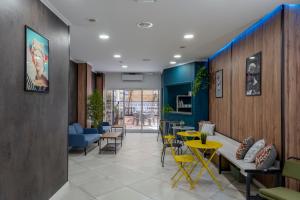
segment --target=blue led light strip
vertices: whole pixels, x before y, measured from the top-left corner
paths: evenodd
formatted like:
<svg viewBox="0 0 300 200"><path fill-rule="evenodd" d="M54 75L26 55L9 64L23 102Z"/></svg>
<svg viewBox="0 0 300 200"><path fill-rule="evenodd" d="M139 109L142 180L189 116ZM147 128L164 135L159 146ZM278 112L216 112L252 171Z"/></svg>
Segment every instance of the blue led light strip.
<svg viewBox="0 0 300 200"><path fill-rule="evenodd" d="M209 60L213 59L226 49L230 47L236 42L242 39L251 34L255 31L263 24L279 12L280 12L285 8L283 7L296 8L294 7L300 8L300 4L282 4L274 9L274 10L267 14L262 18L255 23L249 27L244 31L234 38L228 43L223 47L216 52L211 56L210 55Z"/></svg>

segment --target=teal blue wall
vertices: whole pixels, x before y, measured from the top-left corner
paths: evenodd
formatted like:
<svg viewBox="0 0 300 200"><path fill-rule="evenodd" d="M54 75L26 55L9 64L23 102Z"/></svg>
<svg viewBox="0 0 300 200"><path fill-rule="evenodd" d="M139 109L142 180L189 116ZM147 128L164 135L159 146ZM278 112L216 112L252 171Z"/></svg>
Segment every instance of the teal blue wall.
<svg viewBox="0 0 300 200"><path fill-rule="evenodd" d="M199 68L203 66L208 66L207 62L194 62L170 68L164 70L162 76L162 89L163 105L167 105L167 104L171 105L176 110L176 96L180 94L185 95L192 89L192 85L194 81L196 73ZM203 120L208 120L208 100L209 96L208 93L208 89L204 89L199 91L197 95L192 97L192 115L188 115L176 113L170 113L166 114L162 113L162 119L167 120L178 121L182 120L188 125L197 127L198 121Z"/></svg>

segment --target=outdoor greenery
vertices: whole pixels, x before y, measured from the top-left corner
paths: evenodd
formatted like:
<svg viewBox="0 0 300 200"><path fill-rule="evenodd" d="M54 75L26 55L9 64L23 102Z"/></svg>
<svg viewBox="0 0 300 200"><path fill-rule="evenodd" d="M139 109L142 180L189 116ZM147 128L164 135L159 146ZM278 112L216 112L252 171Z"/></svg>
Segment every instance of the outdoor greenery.
<svg viewBox="0 0 300 200"><path fill-rule="evenodd" d="M193 95L196 95L200 89L204 89L208 88L209 84L209 73L207 68L203 66L203 67L200 68L197 72L193 86L192 91Z"/></svg>
<svg viewBox="0 0 300 200"><path fill-rule="evenodd" d="M103 122L103 96L101 95L99 91L95 90L88 98L88 106L87 104L88 114L89 116L92 121L92 125L94 128L98 128L99 124Z"/></svg>

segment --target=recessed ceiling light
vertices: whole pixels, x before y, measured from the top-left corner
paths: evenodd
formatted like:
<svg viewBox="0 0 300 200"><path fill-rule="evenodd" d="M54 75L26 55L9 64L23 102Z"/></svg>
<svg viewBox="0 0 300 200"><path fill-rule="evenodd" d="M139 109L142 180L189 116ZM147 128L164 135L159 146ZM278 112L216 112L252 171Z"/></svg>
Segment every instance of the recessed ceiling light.
<svg viewBox="0 0 300 200"><path fill-rule="evenodd" d="M184 37L184 39L193 39L194 37L194 35L192 34L185 34Z"/></svg>
<svg viewBox="0 0 300 200"><path fill-rule="evenodd" d="M125 65L120 66L125 69L128 68L128 67L129 66Z"/></svg>
<svg viewBox="0 0 300 200"><path fill-rule="evenodd" d="M119 54L114 54L113 57L116 58L120 58L123 57Z"/></svg>
<svg viewBox="0 0 300 200"><path fill-rule="evenodd" d="M256 58L253 56L249 58L252 60L254 60Z"/></svg>
<svg viewBox="0 0 300 200"><path fill-rule="evenodd" d="M170 61L171 66L172 65L176 64L176 62L174 61Z"/></svg>
<svg viewBox="0 0 300 200"><path fill-rule="evenodd" d="M179 58L183 57L179 54L175 54L174 57L175 58L179 59Z"/></svg>
<svg viewBox="0 0 300 200"><path fill-rule="evenodd" d="M99 38L103 40L107 40L111 37L109 35L105 34L101 34L100 33Z"/></svg>
<svg viewBox="0 0 300 200"><path fill-rule="evenodd" d="M141 22L137 24L138 27L144 29L148 29L153 27L153 23L145 21L143 22Z"/></svg>
<svg viewBox="0 0 300 200"><path fill-rule="evenodd" d="M89 18L88 21L91 22L96 22L96 19L94 18Z"/></svg>

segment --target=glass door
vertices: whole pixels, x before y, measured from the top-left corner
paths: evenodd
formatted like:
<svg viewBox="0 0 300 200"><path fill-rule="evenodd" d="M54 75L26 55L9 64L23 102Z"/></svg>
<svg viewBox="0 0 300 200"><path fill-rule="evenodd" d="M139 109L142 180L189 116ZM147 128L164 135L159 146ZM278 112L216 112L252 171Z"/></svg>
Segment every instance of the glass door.
<svg viewBox="0 0 300 200"><path fill-rule="evenodd" d="M126 125L126 129L130 132L154 132L158 131L158 127L160 115L160 111L159 107L160 103L160 98L159 90L108 90L106 93L106 103L105 110L106 114L105 118L110 124L117 125Z"/></svg>
<svg viewBox="0 0 300 200"><path fill-rule="evenodd" d="M141 118L142 124L142 128L144 132L149 132L158 131L159 115L160 117L159 110L159 90L143 90L142 93L142 113Z"/></svg>
<svg viewBox="0 0 300 200"><path fill-rule="evenodd" d="M141 117L142 105L142 90L126 90L124 91L125 95L125 103L124 108L125 106L124 124L126 125L126 129L130 131L141 131L142 129Z"/></svg>

